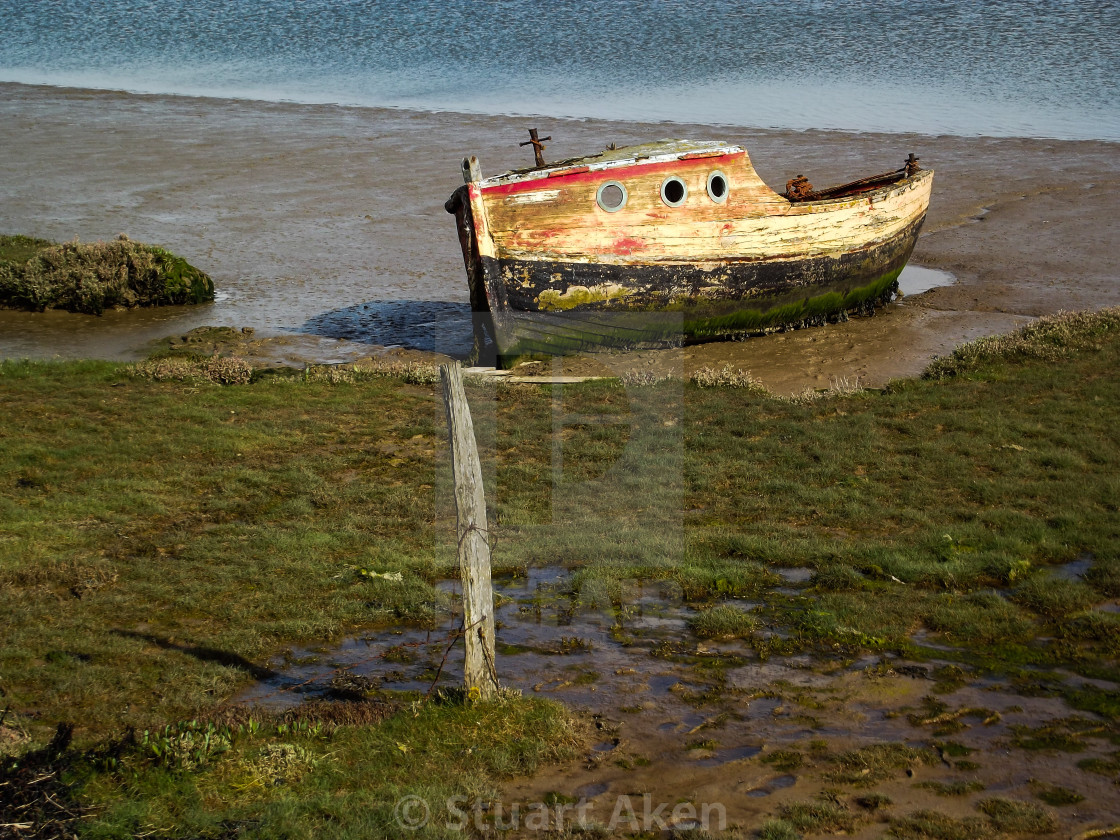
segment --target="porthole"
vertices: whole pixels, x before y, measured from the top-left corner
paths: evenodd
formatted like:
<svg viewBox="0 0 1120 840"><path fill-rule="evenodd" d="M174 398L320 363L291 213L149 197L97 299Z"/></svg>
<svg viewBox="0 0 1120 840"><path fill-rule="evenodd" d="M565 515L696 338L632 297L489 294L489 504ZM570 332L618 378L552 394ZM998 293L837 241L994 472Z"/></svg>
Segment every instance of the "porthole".
<svg viewBox="0 0 1120 840"><path fill-rule="evenodd" d="M718 204L722 204L727 201L729 189L727 178L722 171L716 170L710 173L707 179L707 192L711 200Z"/></svg>
<svg viewBox="0 0 1120 840"><path fill-rule="evenodd" d="M662 200L665 204L671 207L677 207L683 204L687 197L687 187L684 181L680 178L676 176L671 176L662 183L660 192Z"/></svg>
<svg viewBox="0 0 1120 840"><path fill-rule="evenodd" d="M598 188L596 196L596 201L599 207L605 211L612 213L617 212L625 206L628 196L626 188L620 183L616 181L607 181Z"/></svg>

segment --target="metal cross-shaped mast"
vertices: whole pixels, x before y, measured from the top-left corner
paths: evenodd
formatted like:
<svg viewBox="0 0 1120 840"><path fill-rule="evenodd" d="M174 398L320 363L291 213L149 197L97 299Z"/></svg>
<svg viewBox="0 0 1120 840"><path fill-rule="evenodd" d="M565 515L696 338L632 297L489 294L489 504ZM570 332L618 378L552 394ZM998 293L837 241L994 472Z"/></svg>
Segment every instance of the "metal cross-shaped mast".
<svg viewBox="0 0 1120 840"><path fill-rule="evenodd" d="M546 164L543 156L544 144L541 140L546 140L551 141L551 135L544 138L538 138L538 130L535 128L528 129L531 140L519 143L522 147L530 144L534 147L536 167L544 167Z"/></svg>

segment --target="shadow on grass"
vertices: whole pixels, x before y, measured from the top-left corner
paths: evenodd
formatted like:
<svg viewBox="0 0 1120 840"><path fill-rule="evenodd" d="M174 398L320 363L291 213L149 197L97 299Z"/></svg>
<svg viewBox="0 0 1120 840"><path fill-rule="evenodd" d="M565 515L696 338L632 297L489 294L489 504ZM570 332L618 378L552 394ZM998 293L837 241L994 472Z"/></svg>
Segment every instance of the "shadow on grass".
<svg viewBox="0 0 1120 840"><path fill-rule="evenodd" d="M45 747L29 752L17 760L3 762L0 767L0 836L7 838L54 838L73 837L72 828L84 815L86 810L74 797L71 786L63 778L74 756L70 748L74 725L70 723L60 723L50 743Z"/></svg>
<svg viewBox="0 0 1120 840"><path fill-rule="evenodd" d="M236 654L212 648L180 644L154 635L132 631L115 629L110 632L118 636L143 640L166 650L178 651L201 661L214 663L243 671L257 680L262 680L276 677L277 673L270 669L259 666Z"/></svg>

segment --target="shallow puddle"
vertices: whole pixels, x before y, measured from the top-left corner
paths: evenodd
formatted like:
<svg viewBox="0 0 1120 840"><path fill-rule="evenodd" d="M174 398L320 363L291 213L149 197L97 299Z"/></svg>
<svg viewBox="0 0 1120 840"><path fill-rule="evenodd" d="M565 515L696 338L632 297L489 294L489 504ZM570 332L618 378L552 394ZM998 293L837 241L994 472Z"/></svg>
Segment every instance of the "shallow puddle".
<svg viewBox="0 0 1120 840"><path fill-rule="evenodd" d="M697 760L696 765L703 767L713 767L752 757L762 752L763 744L752 744L750 745L742 745L726 749L719 749L704 757Z"/></svg>
<svg viewBox="0 0 1120 840"><path fill-rule="evenodd" d="M906 266L898 277L899 289L902 296L916 295L934 288L953 284L957 280L951 273L944 271L911 264Z"/></svg>
<svg viewBox="0 0 1120 840"><path fill-rule="evenodd" d="M813 574L813 570L806 567L777 567L772 570L783 579L786 583L801 583L809 581Z"/></svg>
<svg viewBox="0 0 1120 840"><path fill-rule="evenodd" d="M667 594L658 582L629 582L623 589L623 600L612 603L583 605L571 590L566 570L559 568L530 569L526 576L494 580L498 667L504 682L521 690L546 693L595 708L612 706L619 693L664 694L702 690L703 685L689 680L688 669L667 663L664 668L651 668L651 653L678 654L696 648L698 641L688 632L687 621L696 611ZM455 685L462 668L462 647L458 640L460 583L454 579L440 582L437 588L448 593L457 610L446 613L433 629L400 627L348 639L328 652L297 648L269 665L276 674L241 694L238 701L273 706L293 705L311 696L374 691L428 691L434 687ZM612 689L600 693L597 682L608 677Z"/></svg>
<svg viewBox="0 0 1120 840"><path fill-rule="evenodd" d="M768 781L765 785L753 788L747 791L747 796L754 798L769 796L778 791L792 787L797 781L797 777L791 774L784 774Z"/></svg>
<svg viewBox="0 0 1120 840"><path fill-rule="evenodd" d="M1058 579L1067 580L1079 580L1084 578L1086 573L1091 569L1094 559L1093 555L1089 553L1082 553L1077 559L1071 562L1055 567L1051 571L1051 576Z"/></svg>

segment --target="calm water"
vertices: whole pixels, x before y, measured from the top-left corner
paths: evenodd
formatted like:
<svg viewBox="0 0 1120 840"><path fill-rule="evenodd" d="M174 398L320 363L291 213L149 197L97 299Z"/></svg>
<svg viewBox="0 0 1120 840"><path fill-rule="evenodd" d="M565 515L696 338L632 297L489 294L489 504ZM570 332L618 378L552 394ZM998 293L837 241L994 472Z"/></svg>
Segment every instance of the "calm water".
<svg viewBox="0 0 1120 840"><path fill-rule="evenodd" d="M417 109L714 123L749 127L812 128L1120 140L1120 2L1116 0L930 0L785 0L673 2L669 0L498 0L486 4L419 0L406 3L369 0L53 0L0 0L0 81L313 103L395 106Z"/></svg>

